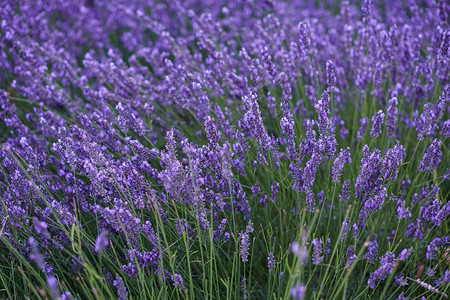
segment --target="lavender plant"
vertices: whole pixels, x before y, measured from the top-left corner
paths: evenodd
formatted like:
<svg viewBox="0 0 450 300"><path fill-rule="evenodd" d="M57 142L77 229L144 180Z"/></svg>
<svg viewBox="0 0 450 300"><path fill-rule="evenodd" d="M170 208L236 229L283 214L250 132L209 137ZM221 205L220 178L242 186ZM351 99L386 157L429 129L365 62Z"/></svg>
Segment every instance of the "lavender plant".
<svg viewBox="0 0 450 300"><path fill-rule="evenodd" d="M450 154L450 103L449 4L443 0L397 1L217 1L27 0L0 1L0 298L67 299L396 299L446 299L450 293Z"/></svg>

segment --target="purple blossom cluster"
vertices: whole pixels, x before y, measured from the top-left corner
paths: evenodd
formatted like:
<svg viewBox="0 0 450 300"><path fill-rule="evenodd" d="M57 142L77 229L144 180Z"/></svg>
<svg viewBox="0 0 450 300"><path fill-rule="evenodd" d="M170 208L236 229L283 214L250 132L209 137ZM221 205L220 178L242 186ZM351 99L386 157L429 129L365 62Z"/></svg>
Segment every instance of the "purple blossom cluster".
<svg viewBox="0 0 450 300"><path fill-rule="evenodd" d="M349 148L345 150L341 149L340 153L334 161L334 165L332 169L332 172L333 182L337 183L340 182L340 178L343 172L344 164L346 163L351 164L352 160L350 155Z"/></svg>
<svg viewBox="0 0 450 300"><path fill-rule="evenodd" d="M431 173L435 169L436 169L439 164L441 161L442 152L441 149L442 142L440 140L434 139L430 146L429 147L425 152L423 156L423 158L418 167L419 172L424 172L426 171Z"/></svg>
<svg viewBox="0 0 450 300"><path fill-rule="evenodd" d="M371 273L370 277L368 281L369 286L373 289L375 286L377 281L384 280L392 271L395 265L395 254L391 253L392 252L388 252L381 258L380 259L380 266L375 272Z"/></svg>
<svg viewBox="0 0 450 300"><path fill-rule="evenodd" d="M52 1L7 0L0 3L0 227L1 249L0 266L22 259L44 278L24 287L40 293L43 298L67 299L83 291L101 292L99 288L79 288L78 282L92 282L101 277L91 263L106 269L102 282L114 288L102 289L122 299L135 298L148 278L167 295L191 298L221 298L220 284L240 286L237 292L226 290L226 296L258 297L277 288L293 298L340 298L330 286L345 277L356 282L354 271L360 270L371 289L388 282L390 274L401 287L415 283L427 288L430 284L408 279L417 269L417 262L448 264L450 208L449 196L450 99L449 4L445 1L376 1L321 3L314 1L226 1L222 0L156 1L122 0ZM434 292L450 278L449 272L427 272L438 284L429 290ZM385 287L400 297L410 291ZM320 275L329 280L323 287ZM342 264L332 272L326 268ZM254 271L262 264L265 272ZM355 289L353 282L344 288Z"/></svg>

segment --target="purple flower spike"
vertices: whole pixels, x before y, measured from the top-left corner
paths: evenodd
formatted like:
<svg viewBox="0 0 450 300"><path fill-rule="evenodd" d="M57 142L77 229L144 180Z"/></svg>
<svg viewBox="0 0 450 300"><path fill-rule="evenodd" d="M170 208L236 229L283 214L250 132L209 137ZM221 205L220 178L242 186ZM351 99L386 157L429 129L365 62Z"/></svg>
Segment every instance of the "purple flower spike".
<svg viewBox="0 0 450 300"><path fill-rule="evenodd" d="M36 232L41 235L46 239L48 239L50 238L50 234L48 231L48 226L45 222L41 221L35 217L34 216L33 220L35 227Z"/></svg>
<svg viewBox="0 0 450 300"><path fill-rule="evenodd" d="M301 261L305 261L307 259L308 255L308 250L304 247L301 246L298 242L294 242L292 245L291 250L294 255L298 257Z"/></svg>
<svg viewBox="0 0 450 300"><path fill-rule="evenodd" d="M303 300L305 296L306 292L306 288L304 285L300 284L299 284L295 286L291 289L291 295L293 299L298 300Z"/></svg>
<svg viewBox="0 0 450 300"><path fill-rule="evenodd" d="M395 135L398 125L397 126L398 110L397 105L398 107L398 101L396 97L394 97L389 100L389 106L387 110L386 118L385 123L386 121L387 130L387 134L388 138L392 138L396 136Z"/></svg>
<svg viewBox="0 0 450 300"><path fill-rule="evenodd" d="M378 257L378 249L377 236L376 233L373 237L372 241L369 243L368 252L364 257L365 258L369 260L367 261L373 265Z"/></svg>
<svg viewBox="0 0 450 300"><path fill-rule="evenodd" d="M95 250L97 252L102 252L109 244L108 237L107 239L108 233L107 231L103 231L96 237Z"/></svg>
<svg viewBox="0 0 450 300"><path fill-rule="evenodd" d="M402 274L395 276L395 281L398 285L403 286L409 285L408 284L405 278L403 272Z"/></svg>
<svg viewBox="0 0 450 300"><path fill-rule="evenodd" d="M342 243L347 235L349 227L350 218L346 218L348 219L342 222L342 233L340 239L340 240Z"/></svg>
<svg viewBox="0 0 450 300"><path fill-rule="evenodd" d="M410 248L406 248L399 254L398 259L402 261L406 261L412 254L413 253L413 249L412 247Z"/></svg>
<svg viewBox="0 0 450 300"><path fill-rule="evenodd" d="M445 138L449 138L450 136L450 120L446 120L443 124L442 126L441 133L440 131L441 136Z"/></svg>
<svg viewBox="0 0 450 300"><path fill-rule="evenodd" d="M321 263L323 259L322 252L322 240L317 238L313 240L312 243L314 247L314 253L312 263L315 265L317 265Z"/></svg>
<svg viewBox="0 0 450 300"><path fill-rule="evenodd" d="M430 103L426 103L423 107L423 112L419 117L418 110L414 114L414 125L417 131L419 140L424 140L425 136L432 135L438 127L438 122L441 118L443 114L444 104L442 100L445 98L442 95L440 99L436 104ZM445 90L442 94L444 95Z"/></svg>
<svg viewBox="0 0 450 300"><path fill-rule="evenodd" d="M370 132L370 136L373 138L374 138L378 137L381 132L382 128L383 121L385 116L384 112L381 110L379 110L372 118L372 127Z"/></svg>
<svg viewBox="0 0 450 300"><path fill-rule="evenodd" d="M357 140L360 141L362 140L366 132L368 123L368 119L366 118L361 118L359 121L360 127L357 134Z"/></svg>
<svg viewBox="0 0 450 300"><path fill-rule="evenodd" d="M40 252L39 253L38 245L36 241L33 237L30 237L28 241L28 243L31 247L31 250L30 259L36 263L42 270L45 270L46 268L46 264L44 258Z"/></svg>
<svg viewBox="0 0 450 300"><path fill-rule="evenodd" d="M349 246L347 250L347 257L348 259L346 263L346 268L349 270L355 261L357 257L355 253L355 251L354 246Z"/></svg>
<svg viewBox="0 0 450 300"><path fill-rule="evenodd" d="M412 215L407 206L406 208L406 201L402 199L398 199L397 202L397 213L398 211L397 218L400 220L405 219L407 220L412 217Z"/></svg>
<svg viewBox="0 0 450 300"><path fill-rule="evenodd" d="M272 251L271 253L270 251L268 258L268 267L269 271L272 271L276 266L276 262L275 258Z"/></svg>
<svg viewBox="0 0 450 300"><path fill-rule="evenodd" d="M383 171L382 170L383 176L384 178L391 181L395 181L397 177L398 172L398 168L400 165L402 161L406 156L405 148L400 144L398 143L394 147L394 148L388 150L383 161L382 165Z"/></svg>
<svg viewBox="0 0 450 300"><path fill-rule="evenodd" d="M59 299L60 297L60 292L58 286L58 280L53 276L49 276L47 279L47 283L49 286L54 300L55 299Z"/></svg>
<svg viewBox="0 0 450 300"><path fill-rule="evenodd" d="M329 91L332 92L335 90L336 82L336 77L334 63L330 60L329 59L326 63L326 71L327 83Z"/></svg>
<svg viewBox="0 0 450 300"><path fill-rule="evenodd" d="M204 124L207 137L209 141L213 147L217 147L216 146L220 138L220 132L218 131L213 119L209 116L207 116L205 121Z"/></svg>
<svg viewBox="0 0 450 300"><path fill-rule="evenodd" d="M347 180L343 182L342 189L341 193L339 197L340 197L340 201L347 202L350 198L350 182L351 181Z"/></svg>
<svg viewBox="0 0 450 300"><path fill-rule="evenodd" d="M427 247L426 258L430 260L434 259L435 257L439 247L450 246L450 236L445 236L441 238L435 238Z"/></svg>
<svg viewBox="0 0 450 300"><path fill-rule="evenodd" d="M247 233L240 233L241 244L240 248L241 258L243 262L247 262L248 261L249 251L249 234Z"/></svg>
<svg viewBox="0 0 450 300"><path fill-rule="evenodd" d="M118 274L116 278L113 283L113 284L117 289L119 300L127 300L128 298L128 293L122 278Z"/></svg>
<svg viewBox="0 0 450 300"><path fill-rule="evenodd" d="M316 110L317 109L319 121L319 133L322 135L326 134L326 132L330 125L331 121L329 118L330 112L330 107L331 97L329 93L325 91L315 105Z"/></svg>
<svg viewBox="0 0 450 300"><path fill-rule="evenodd" d="M299 22L297 26L298 36L299 34L298 42L301 54L303 58L309 55L309 53L311 46L311 35L310 30L307 24L303 22Z"/></svg>
<svg viewBox="0 0 450 300"><path fill-rule="evenodd" d="M394 269L395 263L395 255L391 252L387 252L380 260L380 266L377 270L370 274L370 277L368 281L370 288L375 288L376 282L384 280L392 271Z"/></svg>
<svg viewBox="0 0 450 300"><path fill-rule="evenodd" d="M432 143L426 151L421 162L418 167L418 171L422 173L426 171L432 173L437 167L440 164L441 160L442 153L441 148L442 143L439 139L434 139Z"/></svg>
<svg viewBox="0 0 450 300"><path fill-rule="evenodd" d="M337 183L340 182L340 178L342 174L344 168L344 164L346 163L351 164L352 160L351 159L350 153L350 149L348 146L346 150L342 149L341 150L338 156L334 161L334 165L332 169L332 174L333 182Z"/></svg>

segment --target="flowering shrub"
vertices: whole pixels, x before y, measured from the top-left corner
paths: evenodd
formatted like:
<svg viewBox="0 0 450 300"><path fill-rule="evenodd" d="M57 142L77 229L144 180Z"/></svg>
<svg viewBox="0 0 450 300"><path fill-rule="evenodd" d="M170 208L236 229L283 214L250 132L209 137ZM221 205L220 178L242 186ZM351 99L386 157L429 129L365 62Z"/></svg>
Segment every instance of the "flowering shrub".
<svg viewBox="0 0 450 300"><path fill-rule="evenodd" d="M447 297L450 292L450 189L449 128L450 101L449 6L446 1L361 1L361 5L344 1L330 5L315 1L214 1L8 0L0 2L0 288L0 298L89 299L201 299L282 299L398 298Z"/></svg>

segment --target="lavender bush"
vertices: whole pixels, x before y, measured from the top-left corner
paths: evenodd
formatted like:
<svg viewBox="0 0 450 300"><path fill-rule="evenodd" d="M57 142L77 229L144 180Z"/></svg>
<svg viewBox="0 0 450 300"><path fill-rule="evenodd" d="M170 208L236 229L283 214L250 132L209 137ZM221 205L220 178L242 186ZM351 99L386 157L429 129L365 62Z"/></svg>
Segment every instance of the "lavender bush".
<svg viewBox="0 0 450 300"><path fill-rule="evenodd" d="M449 4L445 1L428 0L386 1L260 1L188 0L184 1L92 0L0 0L0 298L67 299L415 299L445 299L450 293L450 150L450 53Z"/></svg>

